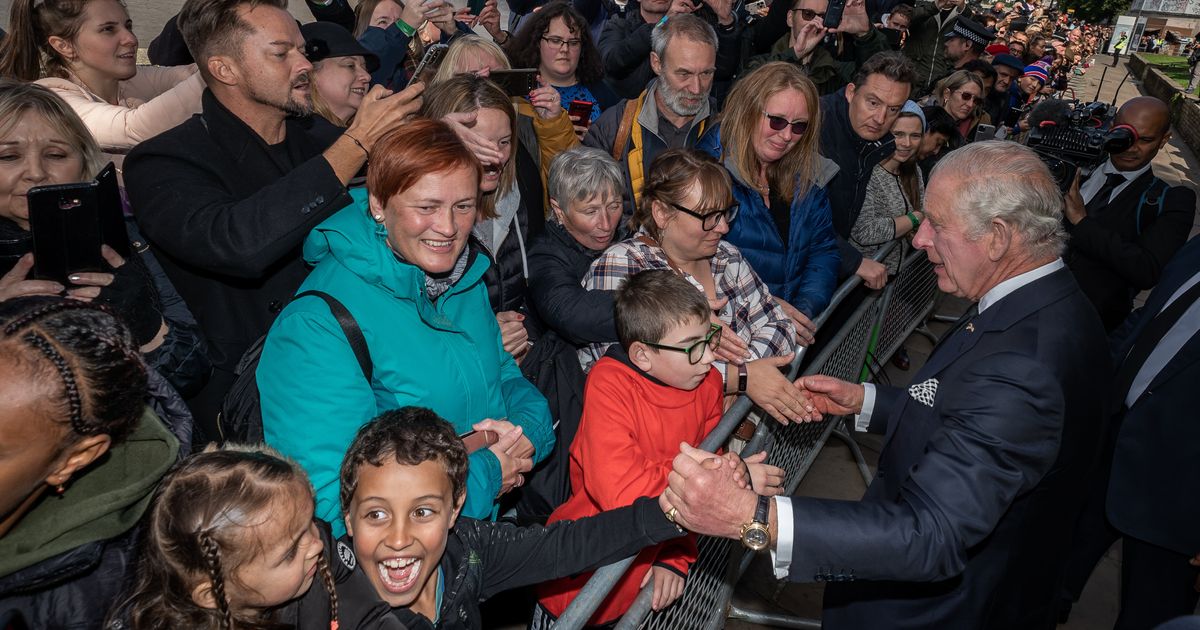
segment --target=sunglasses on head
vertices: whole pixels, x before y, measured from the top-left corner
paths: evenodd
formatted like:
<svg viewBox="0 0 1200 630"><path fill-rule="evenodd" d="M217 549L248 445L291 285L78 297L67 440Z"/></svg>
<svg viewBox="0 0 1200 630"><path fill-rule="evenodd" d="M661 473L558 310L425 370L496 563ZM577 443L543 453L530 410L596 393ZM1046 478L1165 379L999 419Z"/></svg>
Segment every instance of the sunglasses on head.
<svg viewBox="0 0 1200 630"><path fill-rule="evenodd" d="M766 111L762 111L763 115L767 118L770 128L775 131L781 131L790 125L792 134L798 136L803 135L808 127L808 121L790 121L783 117L767 113Z"/></svg>

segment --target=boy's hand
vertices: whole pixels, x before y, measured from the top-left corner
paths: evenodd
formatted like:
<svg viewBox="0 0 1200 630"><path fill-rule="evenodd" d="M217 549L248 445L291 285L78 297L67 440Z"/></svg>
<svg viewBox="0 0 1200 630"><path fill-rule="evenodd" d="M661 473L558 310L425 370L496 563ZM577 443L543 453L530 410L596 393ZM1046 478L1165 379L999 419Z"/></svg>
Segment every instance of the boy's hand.
<svg viewBox="0 0 1200 630"><path fill-rule="evenodd" d="M645 575L639 587L644 587L653 579L653 590L652 609L656 611L661 610L671 605L683 594L685 579L670 569L655 565Z"/></svg>
<svg viewBox="0 0 1200 630"><path fill-rule="evenodd" d="M748 472L753 490L759 495L774 496L784 493L783 484L787 473L781 468L766 464L767 452L762 451L742 460Z"/></svg>

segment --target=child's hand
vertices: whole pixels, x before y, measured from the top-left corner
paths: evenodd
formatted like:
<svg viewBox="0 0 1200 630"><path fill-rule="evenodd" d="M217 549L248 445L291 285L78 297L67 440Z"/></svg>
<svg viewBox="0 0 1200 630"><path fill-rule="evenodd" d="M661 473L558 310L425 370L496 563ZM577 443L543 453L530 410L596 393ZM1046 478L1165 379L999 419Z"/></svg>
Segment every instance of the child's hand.
<svg viewBox="0 0 1200 630"><path fill-rule="evenodd" d="M741 489L751 489L751 477L746 463L736 453L728 451L722 455L725 459L730 467L734 469L733 477L735 481Z"/></svg>
<svg viewBox="0 0 1200 630"><path fill-rule="evenodd" d="M683 594L685 579L669 568L655 565L645 575L639 587L644 587L653 579L654 583L652 605L652 609L656 611L661 610L671 605Z"/></svg>
<svg viewBox="0 0 1200 630"><path fill-rule="evenodd" d="M744 464L748 470L753 490L760 495L773 496L782 494L784 490L782 485L786 477L786 472L781 468L766 464L767 451L762 451L745 459Z"/></svg>

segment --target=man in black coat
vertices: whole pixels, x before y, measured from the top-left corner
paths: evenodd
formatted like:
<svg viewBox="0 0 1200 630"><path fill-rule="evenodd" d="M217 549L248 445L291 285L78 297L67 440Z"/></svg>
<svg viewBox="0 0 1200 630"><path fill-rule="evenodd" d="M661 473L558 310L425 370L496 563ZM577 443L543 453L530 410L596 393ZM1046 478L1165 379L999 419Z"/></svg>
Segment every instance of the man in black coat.
<svg viewBox="0 0 1200 630"><path fill-rule="evenodd" d="M192 310L209 341L214 373L205 388L189 401L204 440L218 438L216 419L223 397L235 378L233 371L245 350L266 331L308 273L299 251L309 230L347 204L346 184L361 168L373 143L419 107L421 85L394 96L379 86L369 91L352 125L336 138L322 138L309 131L305 116L312 112L309 77L312 65L305 59L303 39L283 0L253 4L247 0L189 0L179 15L179 26L209 87L202 98L202 113L133 149L125 163L125 183L137 220L171 280Z"/></svg>
<svg viewBox="0 0 1200 630"><path fill-rule="evenodd" d="M700 533L738 538L752 548L773 545L776 574L797 581L826 581L824 628L1053 629L1055 588L1100 435L1095 424L1105 402L1094 394L1111 378L1102 325L1059 257L1065 236L1060 225L1062 200L1052 176L1032 150L1011 142L978 142L947 155L935 170L926 195L926 218L913 241L933 262L940 290L978 302L936 348L909 388L851 384L826 376L806 376L799 381L818 410L827 415L857 414L856 427L887 432L877 475L860 502L799 497L770 499L736 487L732 468L693 448L676 457L666 500L683 526Z"/></svg>
<svg viewBox="0 0 1200 630"><path fill-rule="evenodd" d="M1115 627L1120 629L1151 628L1176 616L1193 613L1199 595L1195 587L1200 576L1200 493L1200 425L1195 412L1196 388L1200 380L1200 239L1192 238L1163 270L1162 279L1141 308L1131 314L1111 338L1114 359L1119 362L1111 402L1116 412L1097 474L1093 475L1087 505L1080 519L1066 579L1064 597L1069 601L1077 600L1099 559L1119 537L1122 541L1121 561L1122 573L1121 610Z"/></svg>
<svg viewBox="0 0 1200 630"><path fill-rule="evenodd" d="M1114 126L1127 125L1136 131L1137 138L1128 150L1112 156L1084 182L1073 187L1067 198L1066 215L1070 237L1066 261L1084 292L1096 307L1106 328L1111 331L1121 324L1132 309L1132 301L1137 292L1155 287L1165 265L1186 241L1191 230L1196 209L1196 193L1186 186L1170 187L1155 175L1151 162L1170 138L1170 109L1158 98L1145 96L1129 100L1122 106L1114 120Z"/></svg>
<svg viewBox="0 0 1200 630"><path fill-rule="evenodd" d="M874 167L894 152L891 128L908 98L915 78L911 64L898 52L885 52L877 54L860 67L852 83L836 92L820 98L821 120L819 144L821 154L839 165L839 172L826 188L830 201L834 230L837 236L841 265L838 279L845 279L857 273L868 287L875 289L882 287L887 280L886 266L863 257L849 242L848 238L861 210L867 185Z"/></svg>

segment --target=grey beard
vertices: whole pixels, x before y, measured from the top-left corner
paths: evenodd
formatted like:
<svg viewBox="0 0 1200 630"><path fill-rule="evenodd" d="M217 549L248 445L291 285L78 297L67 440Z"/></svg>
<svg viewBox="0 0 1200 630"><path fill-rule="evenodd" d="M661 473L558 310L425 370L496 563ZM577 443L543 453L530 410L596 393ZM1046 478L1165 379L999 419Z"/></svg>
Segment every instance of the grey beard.
<svg viewBox="0 0 1200 630"><path fill-rule="evenodd" d="M697 115L704 105L704 100L702 96L697 103L694 107L686 107L683 103L684 92L675 90L669 86L664 81L660 83L659 89L665 104L672 112L679 116L693 116ZM692 96L688 94L685 96Z"/></svg>

